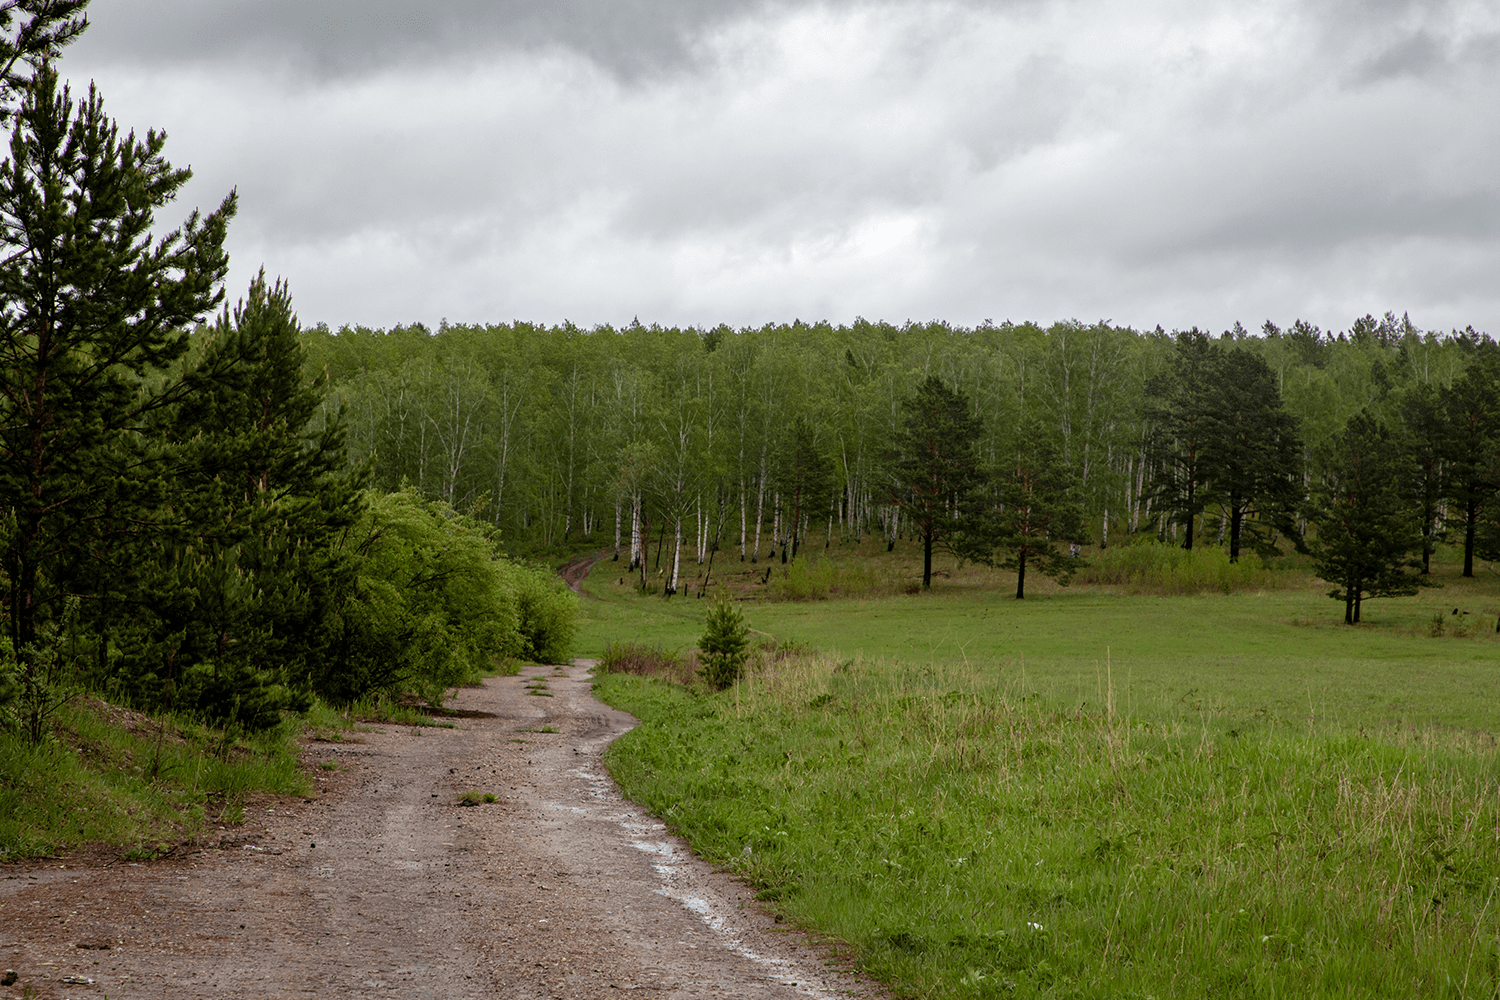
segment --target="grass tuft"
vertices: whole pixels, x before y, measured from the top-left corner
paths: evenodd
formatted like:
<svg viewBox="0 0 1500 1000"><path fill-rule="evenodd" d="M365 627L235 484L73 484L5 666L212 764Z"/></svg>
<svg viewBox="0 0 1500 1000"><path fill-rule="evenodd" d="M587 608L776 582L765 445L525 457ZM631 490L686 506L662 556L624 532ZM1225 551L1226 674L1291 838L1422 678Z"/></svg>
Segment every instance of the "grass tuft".
<svg viewBox="0 0 1500 1000"><path fill-rule="evenodd" d="M660 646L632 643L609 643L595 670L597 675L622 674L659 678L681 684L690 684L696 672L696 655L691 651L685 655L676 651L668 651Z"/></svg>

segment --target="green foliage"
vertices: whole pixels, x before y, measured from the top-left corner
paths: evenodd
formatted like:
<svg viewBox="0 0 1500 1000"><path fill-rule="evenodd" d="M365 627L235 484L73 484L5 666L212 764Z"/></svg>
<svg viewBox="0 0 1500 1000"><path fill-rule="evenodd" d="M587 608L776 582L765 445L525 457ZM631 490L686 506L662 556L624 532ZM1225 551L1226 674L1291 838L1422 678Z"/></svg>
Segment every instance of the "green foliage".
<svg viewBox="0 0 1500 1000"><path fill-rule="evenodd" d="M578 627L578 602L576 597L551 571L525 563L511 563L508 568L510 589L516 608L516 627L519 639L517 658L527 662L542 663L566 663L570 658Z"/></svg>
<svg viewBox="0 0 1500 1000"><path fill-rule="evenodd" d="M437 501L425 500L412 488L395 493L370 495L365 516L352 535L357 571L353 595L333 625L332 655L316 680L320 692L336 701L349 701L375 691L398 695L411 694L438 705L447 690L494 671L507 661L529 659L560 661L567 657L576 627L576 599L550 574L504 559L490 529Z"/></svg>
<svg viewBox="0 0 1500 1000"><path fill-rule="evenodd" d="M1343 433L1326 447L1324 479L1313 487L1311 509L1319 530L1312 547L1318 576L1334 585L1328 596L1345 602L1345 624L1359 623L1363 598L1415 594L1421 580L1408 571L1420 567L1411 555L1422 548L1420 525L1408 493L1409 467L1387 428L1365 412L1352 418Z"/></svg>
<svg viewBox="0 0 1500 1000"><path fill-rule="evenodd" d="M1117 544L1092 555L1076 577L1081 583L1120 586L1132 593L1169 594L1225 594L1281 589L1303 582L1300 572L1273 569L1259 560L1230 561L1228 550L1218 547L1198 546L1191 550L1146 537L1124 545Z"/></svg>
<svg viewBox="0 0 1500 1000"><path fill-rule="evenodd" d="M1491 996L1500 986L1500 919L1492 898L1500 867L1490 835L1500 821L1492 789L1497 752L1484 735L1371 727L1363 735L1321 728L1225 729L1181 709L1127 716L1110 697L1097 710L1066 710L995 683L983 670L813 659L784 662L750 676L731 698L703 699L638 678L605 678L599 693L644 721L607 751L607 764L628 795L662 816L700 852L752 882L767 905L804 927L849 943L856 962L906 995L1103 996Z"/></svg>
<svg viewBox="0 0 1500 1000"><path fill-rule="evenodd" d="M723 690L738 680L748 655L749 631L741 612L727 596L720 594L707 614L705 630L697 645L703 654L702 668L704 677L709 686L715 690Z"/></svg>
<svg viewBox="0 0 1500 1000"><path fill-rule="evenodd" d="M852 597L872 594L886 587L874 569L860 562L851 560L836 562L821 555L813 558L801 556L789 563L786 569L770 581L771 594L778 599L795 601L826 600L833 596Z"/></svg>

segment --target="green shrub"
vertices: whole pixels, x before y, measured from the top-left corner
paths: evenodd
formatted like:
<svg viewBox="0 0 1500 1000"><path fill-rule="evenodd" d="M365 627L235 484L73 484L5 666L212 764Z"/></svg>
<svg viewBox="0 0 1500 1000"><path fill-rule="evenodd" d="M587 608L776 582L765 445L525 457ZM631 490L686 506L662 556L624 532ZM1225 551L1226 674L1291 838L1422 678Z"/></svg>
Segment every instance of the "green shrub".
<svg viewBox="0 0 1500 1000"><path fill-rule="evenodd" d="M577 598L556 575L532 566L513 564L510 568L512 589L517 611L517 627L521 641L520 658L539 663L563 663L569 659L578 626Z"/></svg>
<svg viewBox="0 0 1500 1000"><path fill-rule="evenodd" d="M1203 546L1190 550L1152 539L1100 550L1075 576L1077 582L1123 586L1134 592L1166 594L1231 593L1236 591L1280 589L1291 584L1296 574L1271 568L1257 556L1246 553L1238 563L1230 562L1227 550L1219 547Z"/></svg>
<svg viewBox="0 0 1500 1000"><path fill-rule="evenodd" d="M721 690L730 686L739 678L748 655L749 631L742 614L731 600L721 593L708 612L705 631L699 642L699 648L703 654L703 677L712 689Z"/></svg>
<svg viewBox="0 0 1500 1000"><path fill-rule="evenodd" d="M825 600L835 593L846 598L874 593L881 588L881 582L874 570L863 564L838 564L821 555L813 559L799 557L793 560L782 575L771 582L770 590L773 598L792 601Z"/></svg>
<svg viewBox="0 0 1500 1000"><path fill-rule="evenodd" d="M514 659L559 661L569 654L577 619L576 598L543 571L510 561L501 554L488 527L408 488L392 494L372 494L357 536L358 569L351 597L332 626L332 653L319 680L320 693L336 702L346 702L378 692L395 696L412 695L437 705L448 689L471 682Z"/></svg>

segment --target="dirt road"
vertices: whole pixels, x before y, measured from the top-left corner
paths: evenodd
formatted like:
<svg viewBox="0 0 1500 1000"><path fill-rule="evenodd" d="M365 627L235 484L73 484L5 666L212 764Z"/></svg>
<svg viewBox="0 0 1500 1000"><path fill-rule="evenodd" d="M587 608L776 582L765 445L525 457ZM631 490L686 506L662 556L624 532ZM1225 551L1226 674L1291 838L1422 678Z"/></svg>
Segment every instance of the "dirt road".
<svg viewBox="0 0 1500 1000"><path fill-rule="evenodd" d="M449 706L469 713L453 730L380 726L340 744L314 744L312 756L339 769L319 770L315 797L259 801L241 826L215 831L213 843L181 857L146 863L58 861L0 868L0 962L20 975L0 996L121 997L220 998L411 996L446 998L595 998L639 989L661 998L876 996L876 990L826 964L816 951L760 914L746 889L698 861L656 821L622 800L603 770L599 753L634 721L592 699L584 661L569 668L537 669L460 692ZM493 793L500 801L468 808L456 804L465 790Z"/></svg>

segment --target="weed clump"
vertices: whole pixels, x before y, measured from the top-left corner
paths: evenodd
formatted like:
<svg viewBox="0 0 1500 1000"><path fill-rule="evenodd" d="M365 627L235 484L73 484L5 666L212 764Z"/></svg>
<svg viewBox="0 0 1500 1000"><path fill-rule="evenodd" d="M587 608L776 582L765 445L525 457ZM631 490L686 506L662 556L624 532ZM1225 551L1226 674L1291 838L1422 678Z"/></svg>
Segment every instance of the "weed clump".
<svg viewBox="0 0 1500 1000"><path fill-rule="evenodd" d="M693 657L684 657L676 651L669 651L660 646L636 643L611 643L606 646L605 652L596 669L599 674L627 674L665 679L684 685L690 684L696 667Z"/></svg>

